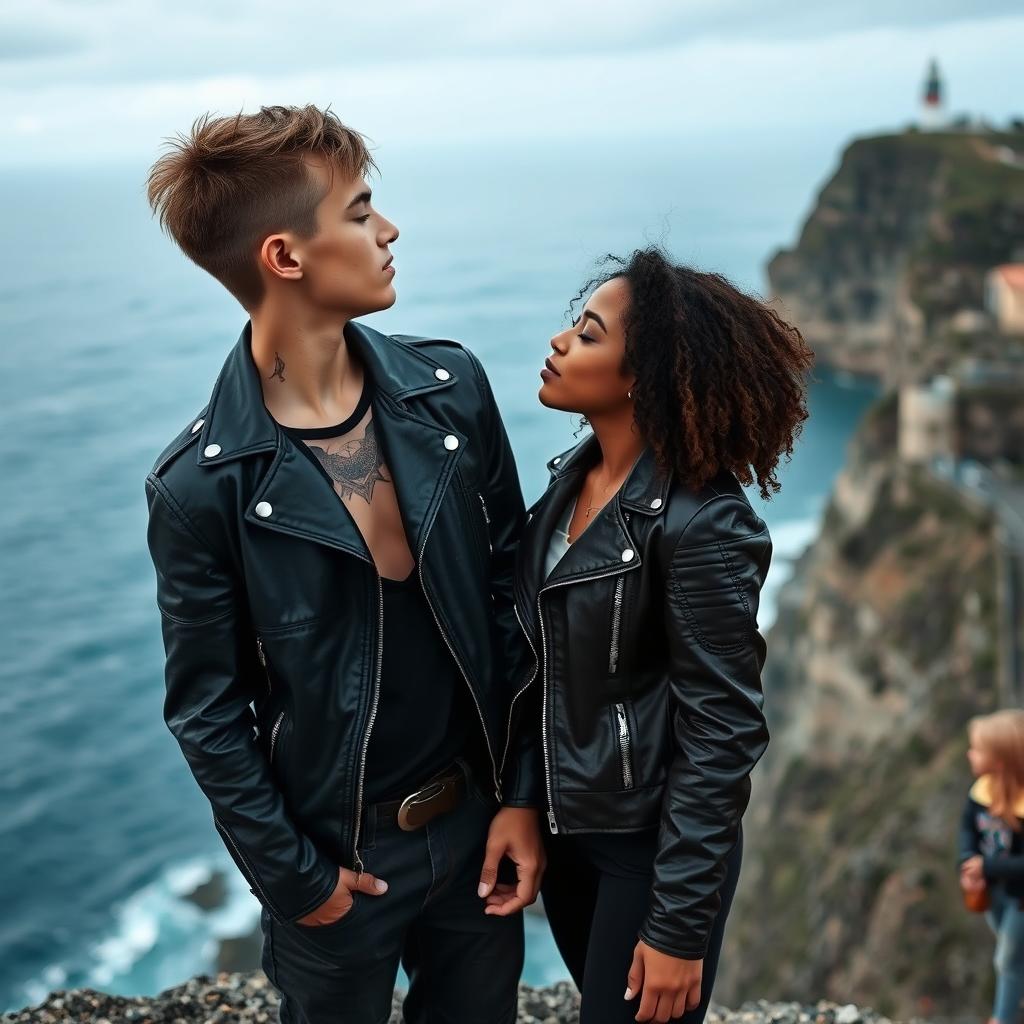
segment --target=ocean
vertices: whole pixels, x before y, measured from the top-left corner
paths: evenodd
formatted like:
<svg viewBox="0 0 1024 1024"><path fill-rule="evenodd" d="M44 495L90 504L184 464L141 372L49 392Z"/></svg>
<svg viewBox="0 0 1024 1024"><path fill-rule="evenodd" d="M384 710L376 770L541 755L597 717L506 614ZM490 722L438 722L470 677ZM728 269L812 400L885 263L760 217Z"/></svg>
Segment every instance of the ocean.
<svg viewBox="0 0 1024 1024"><path fill-rule="evenodd" d="M218 938L248 931L259 910L215 834L208 808L162 719L162 647L145 536L144 476L156 455L205 403L217 371L246 318L228 294L178 253L149 216L144 197L145 165L0 171L0 203L8 261L0 289L0 316L8 367L0 379L0 429L8 440L3 455L0 724L0 1009L38 1002L53 988L87 986L124 994L150 994L213 968ZM517 455L526 499L532 502L545 482L544 460L572 442L576 419L544 409L536 402L539 367L569 302L601 254L661 241L680 259L723 272L743 287L762 290L762 263L773 247L790 241L826 167L816 152L789 148L754 162L738 147L624 146L612 132L605 143L572 144L565 143L486 149L378 150L383 176L373 182L377 205L402 231L394 246L399 303L366 321L383 330L458 338L478 352L489 375ZM811 392L811 415L795 456L782 472L783 491L768 504L750 495L772 530L776 553L759 620L765 630L789 562L812 537L853 428L874 394L873 386L818 370ZM566 975L541 918L529 918L526 981L540 984ZM206 915L180 897L217 870L227 871L232 890L224 908Z"/></svg>

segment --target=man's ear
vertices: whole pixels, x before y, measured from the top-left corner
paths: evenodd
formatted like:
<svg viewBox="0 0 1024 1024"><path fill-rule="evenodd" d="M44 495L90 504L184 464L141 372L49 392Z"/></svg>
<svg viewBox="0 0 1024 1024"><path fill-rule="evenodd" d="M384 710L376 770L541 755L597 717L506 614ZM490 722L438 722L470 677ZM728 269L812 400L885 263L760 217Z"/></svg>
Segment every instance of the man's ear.
<svg viewBox="0 0 1024 1024"><path fill-rule="evenodd" d="M298 280L303 276L302 259L301 254L294 249L294 240L290 234L282 233L268 236L262 243L259 256L261 264L267 272L283 280Z"/></svg>

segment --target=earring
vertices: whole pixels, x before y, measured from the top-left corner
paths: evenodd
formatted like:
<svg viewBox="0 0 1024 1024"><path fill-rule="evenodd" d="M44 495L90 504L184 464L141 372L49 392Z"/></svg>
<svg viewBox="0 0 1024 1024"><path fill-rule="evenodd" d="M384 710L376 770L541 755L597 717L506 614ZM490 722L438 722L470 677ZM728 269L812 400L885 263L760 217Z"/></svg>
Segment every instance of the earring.
<svg viewBox="0 0 1024 1024"><path fill-rule="evenodd" d="M628 390L627 393L627 399L632 399L632 390Z"/></svg>

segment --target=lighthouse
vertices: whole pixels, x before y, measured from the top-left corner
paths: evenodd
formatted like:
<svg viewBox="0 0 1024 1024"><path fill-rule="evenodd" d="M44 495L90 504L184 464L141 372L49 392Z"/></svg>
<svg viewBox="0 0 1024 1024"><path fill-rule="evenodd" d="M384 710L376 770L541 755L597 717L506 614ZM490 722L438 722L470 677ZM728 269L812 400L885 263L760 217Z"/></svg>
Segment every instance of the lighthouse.
<svg viewBox="0 0 1024 1024"><path fill-rule="evenodd" d="M922 100L922 128L929 130L937 130L945 128L944 90L936 59L932 59L929 64Z"/></svg>

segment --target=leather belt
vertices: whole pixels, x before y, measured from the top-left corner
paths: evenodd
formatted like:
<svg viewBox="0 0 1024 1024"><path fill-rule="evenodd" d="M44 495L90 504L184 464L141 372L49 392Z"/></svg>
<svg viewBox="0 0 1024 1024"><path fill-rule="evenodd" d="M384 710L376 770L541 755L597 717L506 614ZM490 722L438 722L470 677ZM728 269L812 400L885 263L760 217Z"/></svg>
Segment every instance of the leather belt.
<svg viewBox="0 0 1024 1024"><path fill-rule="evenodd" d="M373 807L378 818L394 818L399 827L406 831L413 831L422 827L437 815L454 809L465 795L467 782L462 768L458 763L452 768L447 769L404 797L390 801L383 801L367 807Z"/></svg>

